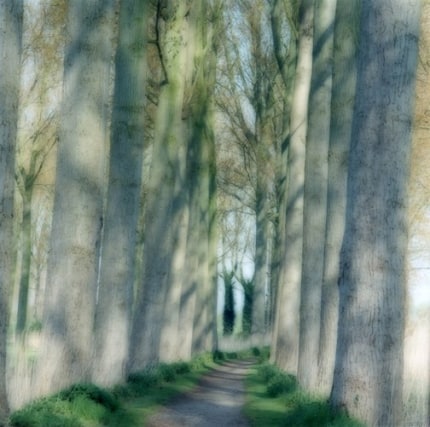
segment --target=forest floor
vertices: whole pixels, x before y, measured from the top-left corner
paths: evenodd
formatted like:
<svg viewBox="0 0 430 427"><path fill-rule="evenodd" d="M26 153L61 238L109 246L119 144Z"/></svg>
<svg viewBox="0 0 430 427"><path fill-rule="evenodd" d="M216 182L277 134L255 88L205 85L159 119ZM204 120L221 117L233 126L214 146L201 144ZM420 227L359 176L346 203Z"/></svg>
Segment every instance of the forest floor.
<svg viewBox="0 0 430 427"><path fill-rule="evenodd" d="M221 427L248 427L249 424L242 412L245 396L244 380L250 368L255 365L255 360L230 360L215 368L203 376L196 386L192 390L177 397L172 401L164 406L156 413L146 420L145 426L150 427Z"/></svg>

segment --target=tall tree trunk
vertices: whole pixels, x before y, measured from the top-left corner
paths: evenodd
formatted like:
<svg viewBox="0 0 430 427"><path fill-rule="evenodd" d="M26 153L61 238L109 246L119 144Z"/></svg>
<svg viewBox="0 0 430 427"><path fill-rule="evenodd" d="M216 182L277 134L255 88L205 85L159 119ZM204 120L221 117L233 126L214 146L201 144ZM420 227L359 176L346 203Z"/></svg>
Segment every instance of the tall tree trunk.
<svg viewBox="0 0 430 427"><path fill-rule="evenodd" d="M328 162L327 217L326 223L324 271L322 287L319 353L318 371L319 383L318 388L324 394L330 393L332 384L335 359L338 312L338 291L339 259L344 231L345 217L348 157L356 84L356 55L358 40L359 12L360 0L337 0L334 36L333 81L331 104L330 140Z"/></svg>
<svg viewBox="0 0 430 427"><path fill-rule="evenodd" d="M125 379L125 369L128 356L133 288L135 273L135 256L137 225L139 216L144 132L143 126L145 97L144 93L145 71L146 3L129 0L122 0L120 7L119 42L116 54L116 67L113 106L109 182L102 248L100 279L95 326L96 349L93 372L93 379L97 384L112 385Z"/></svg>
<svg viewBox="0 0 430 427"><path fill-rule="evenodd" d="M323 277L325 236L327 206L328 154L330 134L330 105L332 85L332 68L333 40L336 0L322 0L315 3L314 22L314 52L310 98L309 103L309 118L306 151L304 195L303 259L302 268L301 298L300 313L300 335L298 373L298 381L304 389L311 391L317 391L318 376L318 359L321 305L321 293Z"/></svg>
<svg viewBox="0 0 430 427"><path fill-rule="evenodd" d="M261 147L262 149L257 151L256 188L255 194L256 200L255 207L256 219L254 268L255 266L252 302L252 325L251 329L255 345L260 346L263 342L263 338L266 331L265 313L266 307L266 294L268 282L268 246L270 241L269 236L269 178L267 172L267 163L268 157L263 152L267 148ZM263 145L267 145L269 141L265 140L265 135L261 131L261 139L259 144Z"/></svg>
<svg viewBox="0 0 430 427"><path fill-rule="evenodd" d="M23 2L19 0L0 0L0 58L2 58L2 71L0 75L0 133L0 236L1 245L0 258L0 425L6 425L6 417L9 409L6 385L6 372L7 338L9 315L9 294L12 287L15 256L15 243L13 233L14 196L15 184L15 151L18 117L19 87L20 81L22 30Z"/></svg>
<svg viewBox="0 0 430 427"><path fill-rule="evenodd" d="M208 149L209 196L208 213L208 274L209 286L208 291L209 299L208 303L206 347L206 351L212 351L218 348L217 308L217 294L218 272L217 268L218 264L218 229L217 225L218 221L217 212L217 177L215 135L211 132ZM221 5L222 1L217 4Z"/></svg>
<svg viewBox="0 0 430 427"><path fill-rule="evenodd" d="M159 36L160 57L164 74L158 105L153 153L147 196L145 202L145 226L143 282L138 292L130 346L130 359L129 370L135 371L160 360L169 360L175 357L177 350L177 330L179 318L181 288L183 280L187 230L188 200L184 191L187 130L183 119L184 109L184 91L192 66L192 57L187 57L192 43L188 18L188 5L183 2L176 4L172 1L167 1L163 8L159 3L156 23Z"/></svg>
<svg viewBox="0 0 430 427"><path fill-rule="evenodd" d="M299 339L299 314L303 235L303 204L305 157L305 147L307 128L307 122L308 102L312 69L313 33L313 0L304 0L301 5L300 16L297 67L293 97L290 123L291 135L288 153L288 193L287 198L285 250L281 274L283 281L280 285L277 311L275 344L272 350L274 354L274 360L279 367L293 374L297 372Z"/></svg>
<svg viewBox="0 0 430 427"><path fill-rule="evenodd" d="M210 221L216 207L211 198L215 196L211 187L215 178L213 166L215 161L212 108L216 74L217 52L216 38L219 30L218 19L218 1L209 8L205 7L202 2L197 2L192 9L191 13L195 28L194 75L192 83L193 89L189 103L190 116L189 121L192 128L191 137L188 143L188 186L190 198L190 218L188 248L194 255L196 276L193 317L193 323L190 327L192 334L192 350L194 354L212 349L213 344L213 324L215 320L212 311L213 283L213 255L211 245L213 229Z"/></svg>
<svg viewBox="0 0 430 427"><path fill-rule="evenodd" d="M278 147L277 152L275 179L276 209L277 216L275 222L271 266L271 280L272 352L275 353L279 317L277 315L279 296L279 290L285 280L283 276L283 264L285 259L286 219L288 164L288 149L290 141L290 118L297 59L297 41L294 36L290 37L288 48L284 50L284 21L282 17L286 18L285 2L281 0L275 0L271 12L271 27L274 44L274 51L278 67L285 87L283 125L283 135ZM289 26L292 27L297 23L289 22Z"/></svg>
<svg viewBox="0 0 430 427"><path fill-rule="evenodd" d="M93 329L100 243L103 220L103 199L105 192L105 167L107 152L108 110L111 73L114 8L115 1L98 0L91 2L77 0L69 4L67 29L70 37L65 55L64 93L59 138L54 209L42 336L43 349L39 365L38 389L36 393L50 393L75 382L88 381L91 377L93 350Z"/></svg>
<svg viewBox="0 0 430 427"><path fill-rule="evenodd" d="M21 227L22 244L21 265L21 275L19 283L16 332L19 336L23 333L27 325L28 301L31 269L32 247L32 208L33 188L32 184L28 187L25 183L22 191L23 205L23 211Z"/></svg>
<svg viewBox="0 0 430 427"><path fill-rule="evenodd" d="M363 0L361 8L360 39L358 58L357 91L352 128L352 134L349 162L345 234L340 261L340 301L337 351L331 402L333 406L342 408L372 426L400 425L402 406L402 375L405 296L405 259L407 239L406 205L415 78L417 59L420 7L420 1L406 2L399 0Z"/></svg>

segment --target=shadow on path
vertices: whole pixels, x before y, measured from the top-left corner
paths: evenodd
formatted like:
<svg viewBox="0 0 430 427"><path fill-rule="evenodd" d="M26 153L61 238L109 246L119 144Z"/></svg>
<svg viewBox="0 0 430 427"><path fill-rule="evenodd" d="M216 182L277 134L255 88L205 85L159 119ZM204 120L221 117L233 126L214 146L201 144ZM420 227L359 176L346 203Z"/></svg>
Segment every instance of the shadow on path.
<svg viewBox="0 0 430 427"><path fill-rule="evenodd" d="M248 427L249 425L242 413L242 407L244 403L244 385L243 381L249 369L256 363L252 360L238 360L236 361L229 361L211 371L202 378L194 389L180 396L149 418L145 424L148 427Z"/></svg>

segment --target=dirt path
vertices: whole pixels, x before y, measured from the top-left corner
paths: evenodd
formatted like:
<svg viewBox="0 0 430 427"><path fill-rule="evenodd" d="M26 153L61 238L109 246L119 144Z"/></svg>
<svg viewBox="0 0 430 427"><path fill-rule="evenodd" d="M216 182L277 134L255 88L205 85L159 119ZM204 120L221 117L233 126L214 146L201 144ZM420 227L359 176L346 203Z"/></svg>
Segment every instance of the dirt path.
<svg viewBox="0 0 430 427"><path fill-rule="evenodd" d="M151 427L246 427L250 426L242 413L242 407L244 403L244 386L243 381L249 368L254 365L253 361L230 361L217 368L205 375L194 389L178 398L148 419L145 425Z"/></svg>

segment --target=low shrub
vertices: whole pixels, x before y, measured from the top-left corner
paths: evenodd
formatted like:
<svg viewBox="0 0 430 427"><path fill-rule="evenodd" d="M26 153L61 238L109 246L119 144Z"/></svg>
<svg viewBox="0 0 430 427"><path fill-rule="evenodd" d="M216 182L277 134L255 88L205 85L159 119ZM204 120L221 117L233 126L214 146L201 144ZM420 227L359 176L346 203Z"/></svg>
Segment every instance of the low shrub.
<svg viewBox="0 0 430 427"><path fill-rule="evenodd" d="M162 378L157 368L148 368L146 370L131 374L128 376L126 384L115 387L114 391L115 395L123 397L133 397L140 396L147 392L148 389L155 386L161 382Z"/></svg>
<svg viewBox="0 0 430 427"><path fill-rule="evenodd" d="M214 362L218 363L224 361L225 361L226 357L225 353L219 350L215 350L213 353L212 358Z"/></svg>
<svg viewBox="0 0 430 427"><path fill-rule="evenodd" d="M78 398L85 398L93 401L101 405L107 409L112 412L116 410L120 407L120 403L114 394L100 388L93 384L89 383L84 383L80 384L76 384L65 390L64 390L57 394L60 399L72 402Z"/></svg>
<svg viewBox="0 0 430 427"><path fill-rule="evenodd" d="M280 372L278 368L272 364L266 363L258 367L257 373L258 375L262 380L262 381L267 383L269 381L276 375Z"/></svg>
<svg viewBox="0 0 430 427"><path fill-rule="evenodd" d="M276 397L282 394L287 393L291 393L297 388L297 384L295 379L293 376L279 372L278 371L269 381L267 387L267 393L269 397Z"/></svg>
<svg viewBox="0 0 430 427"><path fill-rule="evenodd" d="M72 414L72 410L69 402L51 397L52 398L42 399L31 404L11 414L9 421L11 426L16 427L83 427L82 423Z"/></svg>
<svg viewBox="0 0 430 427"><path fill-rule="evenodd" d="M191 372L191 367L190 363L185 362L181 361L179 361L171 364L176 374L181 375Z"/></svg>
<svg viewBox="0 0 430 427"><path fill-rule="evenodd" d="M157 368L157 370L162 380L168 382L172 382L176 379L177 373L174 366L170 364L160 364Z"/></svg>
<svg viewBox="0 0 430 427"><path fill-rule="evenodd" d="M261 356L261 350L259 348L255 347L254 346L251 350L253 356L257 357Z"/></svg>
<svg viewBox="0 0 430 427"><path fill-rule="evenodd" d="M102 422L121 407L120 403L117 397L113 393L102 389L93 384L76 384L50 397L40 399L11 414L10 419L11 426L16 427L84 427L83 421Z"/></svg>

